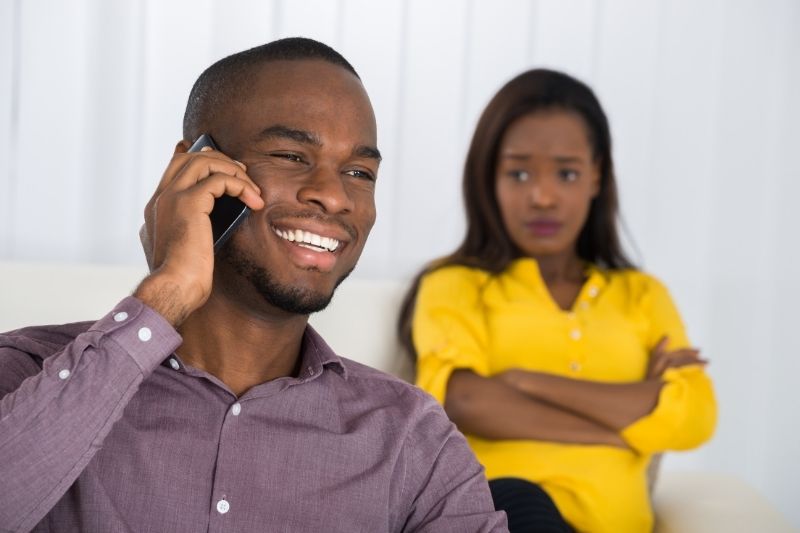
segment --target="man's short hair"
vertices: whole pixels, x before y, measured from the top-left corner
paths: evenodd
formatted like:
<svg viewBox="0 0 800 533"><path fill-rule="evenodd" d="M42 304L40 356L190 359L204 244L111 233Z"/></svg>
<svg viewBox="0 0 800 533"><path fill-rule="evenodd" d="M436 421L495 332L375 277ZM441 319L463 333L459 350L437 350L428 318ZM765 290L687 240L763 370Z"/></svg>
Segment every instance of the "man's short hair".
<svg viewBox="0 0 800 533"><path fill-rule="evenodd" d="M206 69L197 79L190 93L183 120L183 136L185 140L192 141L206 130L219 111L224 112L231 103L243 98L255 71L254 67L266 62L285 60L322 60L344 68L360 79L352 65L339 53L327 45L311 39L300 37L292 37L278 40L231 55L218 61Z"/></svg>

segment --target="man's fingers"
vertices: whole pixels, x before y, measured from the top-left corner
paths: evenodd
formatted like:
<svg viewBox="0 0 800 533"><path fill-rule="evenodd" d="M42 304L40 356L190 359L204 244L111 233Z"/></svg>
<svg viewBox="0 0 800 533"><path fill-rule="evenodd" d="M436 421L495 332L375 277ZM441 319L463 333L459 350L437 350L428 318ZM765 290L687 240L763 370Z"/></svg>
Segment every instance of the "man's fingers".
<svg viewBox="0 0 800 533"><path fill-rule="evenodd" d="M215 173L198 182L184 193L194 196L197 195L198 201L203 202L199 207L200 211L209 214L213 208L214 200L224 195L236 197L252 209L257 210L264 207L264 202L260 195L260 192L249 179L243 179L232 175L220 173Z"/></svg>

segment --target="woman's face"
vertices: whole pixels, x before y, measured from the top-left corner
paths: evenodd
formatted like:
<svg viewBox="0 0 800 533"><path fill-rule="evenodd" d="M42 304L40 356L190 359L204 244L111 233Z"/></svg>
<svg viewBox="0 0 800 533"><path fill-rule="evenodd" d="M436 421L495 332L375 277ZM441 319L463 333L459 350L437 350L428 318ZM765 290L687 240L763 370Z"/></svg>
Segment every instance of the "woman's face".
<svg viewBox="0 0 800 533"><path fill-rule="evenodd" d="M535 258L576 253L576 241L587 218L591 201L598 192L600 179L598 166L595 162L585 122L577 113L561 110L545 110L531 113L518 119L509 126L501 140L496 171L496 195L505 228L514 244L526 255Z"/></svg>

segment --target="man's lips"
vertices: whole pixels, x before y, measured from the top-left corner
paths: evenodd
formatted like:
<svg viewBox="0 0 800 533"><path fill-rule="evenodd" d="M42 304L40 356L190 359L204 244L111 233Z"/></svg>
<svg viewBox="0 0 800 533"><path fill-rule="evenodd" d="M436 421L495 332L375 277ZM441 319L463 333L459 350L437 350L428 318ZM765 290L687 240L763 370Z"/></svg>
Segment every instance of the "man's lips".
<svg viewBox="0 0 800 533"><path fill-rule="evenodd" d="M559 232L563 224L555 220L544 219L540 220L536 220L528 222L525 225L528 230L537 236L551 236Z"/></svg>

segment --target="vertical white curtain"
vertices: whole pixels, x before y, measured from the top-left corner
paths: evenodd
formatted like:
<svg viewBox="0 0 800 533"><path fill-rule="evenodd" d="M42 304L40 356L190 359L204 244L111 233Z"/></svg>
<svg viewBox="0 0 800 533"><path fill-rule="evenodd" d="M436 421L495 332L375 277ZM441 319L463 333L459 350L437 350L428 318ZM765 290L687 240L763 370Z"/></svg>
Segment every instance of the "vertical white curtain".
<svg viewBox="0 0 800 533"><path fill-rule="evenodd" d="M379 218L355 276L406 279L425 262L454 248L464 228L460 194L460 172L470 135L482 107L502 83L526 67L547 66L572 73L594 86L610 117L625 220L642 266L668 283L682 310L691 335L710 359L722 410L715 441L698 452L669 455L666 468L707 468L737 473L760 489L800 526L800 512L794 504L800 485L800 435L795 378L800 372L800 341L797 334L800 265L798 199L800 191L800 59L800 3L793 0L471 0L272 0L73 1L9 0L0 3L0 259L142 264L137 235L143 207L181 135L182 112L190 86L203 68L224 55L283 36L304 35L322 40L340 50L359 71L376 107L380 147L385 156L377 191Z"/></svg>

